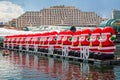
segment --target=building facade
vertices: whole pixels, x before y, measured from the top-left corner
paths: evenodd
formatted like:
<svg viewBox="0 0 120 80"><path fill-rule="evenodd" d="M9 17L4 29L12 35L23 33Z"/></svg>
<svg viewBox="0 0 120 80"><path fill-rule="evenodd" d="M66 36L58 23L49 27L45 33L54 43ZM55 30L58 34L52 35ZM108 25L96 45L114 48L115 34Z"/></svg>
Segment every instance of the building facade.
<svg viewBox="0 0 120 80"><path fill-rule="evenodd" d="M120 19L120 10L112 10L112 19Z"/></svg>
<svg viewBox="0 0 120 80"><path fill-rule="evenodd" d="M16 25L16 19L11 19L13 20L9 21L8 25L9 23L9 27L14 27L15 29Z"/></svg>
<svg viewBox="0 0 120 80"><path fill-rule="evenodd" d="M72 26L70 25L79 26L98 26L98 25L102 20L103 19L94 12L85 12L81 11L78 9L72 6L66 6L62 5L64 6L52 6L49 8L45 8L39 11L34 12L34 11L25 12L24 14L17 18L17 28L22 29L23 27L32 26L48 25L63 25Z"/></svg>

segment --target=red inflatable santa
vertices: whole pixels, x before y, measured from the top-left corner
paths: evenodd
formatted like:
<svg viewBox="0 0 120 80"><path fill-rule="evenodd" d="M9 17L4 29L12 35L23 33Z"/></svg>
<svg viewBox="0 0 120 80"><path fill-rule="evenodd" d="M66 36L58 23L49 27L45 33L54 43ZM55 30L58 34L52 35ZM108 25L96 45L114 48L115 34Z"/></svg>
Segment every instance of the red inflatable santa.
<svg viewBox="0 0 120 80"><path fill-rule="evenodd" d="M56 53L58 54L62 54L62 38L64 37L65 31L60 31L57 36L56 39Z"/></svg>
<svg viewBox="0 0 120 80"><path fill-rule="evenodd" d="M43 51L41 52L48 52L48 40L50 32L46 31L48 32L43 33L42 40L43 41L42 46L43 50L42 48Z"/></svg>
<svg viewBox="0 0 120 80"><path fill-rule="evenodd" d="M80 50L80 47L78 46L79 42L79 36L81 35L81 31L79 30L77 30L73 33L71 43L72 41L70 51L69 55L70 55L74 56L79 57L79 56L80 52L79 54Z"/></svg>
<svg viewBox="0 0 120 80"><path fill-rule="evenodd" d="M20 45L21 45L23 50L27 49L25 47L26 43L25 39L26 41L27 34L22 34L24 35L21 35Z"/></svg>
<svg viewBox="0 0 120 80"><path fill-rule="evenodd" d="M99 52L98 47L100 43L99 40L100 34L101 36L102 29L98 27L94 29L91 34L90 39L90 57L93 58L97 58L97 56Z"/></svg>
<svg viewBox="0 0 120 80"><path fill-rule="evenodd" d="M112 27L106 26L102 31L100 41L99 48L98 48L100 52L99 57L99 59L113 59L114 57L114 51L115 49L114 42L116 35L115 37L115 33Z"/></svg>
<svg viewBox="0 0 120 80"><path fill-rule="evenodd" d="M8 36L5 36L4 38L4 42L3 47L6 48L7 48L7 44Z"/></svg>
<svg viewBox="0 0 120 80"><path fill-rule="evenodd" d="M72 42L72 37L74 33L70 30L66 31L65 32L65 33L62 39L62 48L65 49L66 47L66 53L65 54L69 55L70 49ZM62 51L63 51L63 50L62 49Z"/></svg>
<svg viewBox="0 0 120 80"><path fill-rule="evenodd" d="M57 46L56 48L57 38L58 32L56 31L51 31L49 35L48 42L48 47L49 49L52 48L54 53L56 54L57 52Z"/></svg>

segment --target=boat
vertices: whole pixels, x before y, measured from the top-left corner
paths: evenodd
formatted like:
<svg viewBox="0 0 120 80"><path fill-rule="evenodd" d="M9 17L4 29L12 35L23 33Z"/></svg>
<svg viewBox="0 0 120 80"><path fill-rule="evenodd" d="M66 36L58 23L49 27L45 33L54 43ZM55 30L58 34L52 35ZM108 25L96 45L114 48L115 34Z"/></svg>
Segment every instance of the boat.
<svg viewBox="0 0 120 80"><path fill-rule="evenodd" d="M9 51L10 50L3 50L2 56L3 55L4 56L8 56L10 54Z"/></svg>

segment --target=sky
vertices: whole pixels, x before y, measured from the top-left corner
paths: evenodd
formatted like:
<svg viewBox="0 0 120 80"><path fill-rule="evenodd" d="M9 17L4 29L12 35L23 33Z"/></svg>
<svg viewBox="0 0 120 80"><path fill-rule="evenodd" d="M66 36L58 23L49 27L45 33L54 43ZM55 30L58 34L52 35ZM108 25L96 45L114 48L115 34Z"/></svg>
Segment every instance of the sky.
<svg viewBox="0 0 120 80"><path fill-rule="evenodd" d="M24 12L29 11L39 11L44 8L49 8L51 6L63 5L68 6L73 6L82 11L90 12L89 11L95 12L100 16L104 18L111 18L111 13L113 9L120 10L120 0L0 0L0 21L8 21L14 18L16 18L23 14Z"/></svg>

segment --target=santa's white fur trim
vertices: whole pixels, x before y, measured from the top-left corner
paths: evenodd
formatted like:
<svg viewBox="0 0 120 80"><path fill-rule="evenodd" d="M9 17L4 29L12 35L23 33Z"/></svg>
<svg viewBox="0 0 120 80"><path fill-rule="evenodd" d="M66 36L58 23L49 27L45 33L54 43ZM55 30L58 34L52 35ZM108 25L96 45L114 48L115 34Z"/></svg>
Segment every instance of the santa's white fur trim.
<svg viewBox="0 0 120 80"><path fill-rule="evenodd" d="M99 50L105 50L116 49L116 47L114 46L110 46L106 47L100 47L102 48L98 47Z"/></svg>

